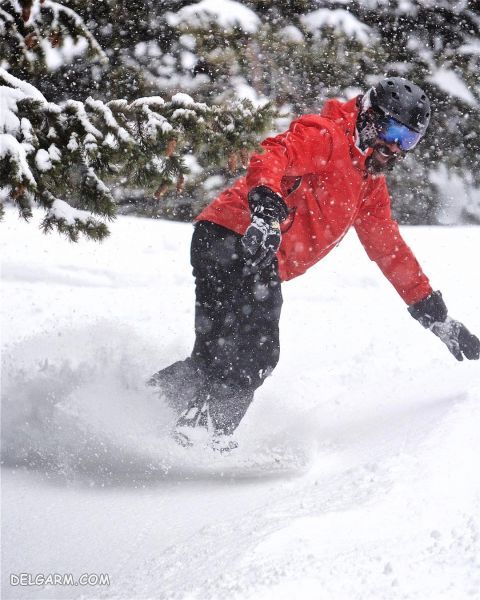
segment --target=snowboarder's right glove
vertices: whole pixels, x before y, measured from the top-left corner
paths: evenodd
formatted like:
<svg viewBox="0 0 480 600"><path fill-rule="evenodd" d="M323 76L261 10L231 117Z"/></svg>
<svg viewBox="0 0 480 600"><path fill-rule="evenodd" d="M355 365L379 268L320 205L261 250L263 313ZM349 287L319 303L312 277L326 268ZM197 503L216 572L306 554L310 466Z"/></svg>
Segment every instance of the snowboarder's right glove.
<svg viewBox="0 0 480 600"><path fill-rule="evenodd" d="M242 238L242 244L249 259L248 264L255 270L259 270L271 264L281 243L281 235L280 224L288 215L288 210L281 196L277 194L266 186L259 186L252 189L247 196L252 216L252 222Z"/></svg>
<svg viewBox="0 0 480 600"><path fill-rule="evenodd" d="M431 330L447 347L457 360L462 361L464 356L470 360L478 360L480 356L480 341L475 335L471 334L465 326L460 322L455 320L448 316L447 308L439 291L435 291L426 298L410 306L408 309L411 315L420 322L422 326Z"/></svg>

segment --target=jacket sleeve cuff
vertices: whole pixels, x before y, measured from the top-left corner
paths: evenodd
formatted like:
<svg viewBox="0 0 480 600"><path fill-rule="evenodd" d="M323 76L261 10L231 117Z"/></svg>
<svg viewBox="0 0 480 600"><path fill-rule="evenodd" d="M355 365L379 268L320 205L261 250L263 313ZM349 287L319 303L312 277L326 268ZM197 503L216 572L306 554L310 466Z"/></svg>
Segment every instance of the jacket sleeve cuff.
<svg viewBox="0 0 480 600"><path fill-rule="evenodd" d="M428 328L436 322L444 322L447 317L448 311L440 291L435 291L422 300L408 307L408 310L413 317L421 323L423 327Z"/></svg>

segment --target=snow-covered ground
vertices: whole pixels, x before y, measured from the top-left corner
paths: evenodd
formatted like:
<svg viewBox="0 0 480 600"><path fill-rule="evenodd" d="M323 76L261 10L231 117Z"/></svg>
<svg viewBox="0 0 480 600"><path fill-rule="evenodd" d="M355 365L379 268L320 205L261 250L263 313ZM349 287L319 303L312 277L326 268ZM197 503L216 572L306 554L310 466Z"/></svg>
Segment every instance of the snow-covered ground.
<svg viewBox="0 0 480 600"><path fill-rule="evenodd" d="M480 598L480 363L457 363L440 341L417 325L352 233L332 254L304 276L284 285L281 361L273 377L262 387L238 432L240 449L227 458L177 447L167 436L175 417L142 383L151 373L189 353L193 340L193 286L188 259L191 225L120 217L112 226L112 237L100 245L83 240L76 246L55 235L43 236L34 224L26 225L9 212L0 228L2 247L2 438L4 466L2 472L2 598L234 599L277 600L460 600ZM436 288L441 289L452 314L480 333L479 228L405 228L404 233ZM10 574L109 573L110 586L10 586Z"/></svg>

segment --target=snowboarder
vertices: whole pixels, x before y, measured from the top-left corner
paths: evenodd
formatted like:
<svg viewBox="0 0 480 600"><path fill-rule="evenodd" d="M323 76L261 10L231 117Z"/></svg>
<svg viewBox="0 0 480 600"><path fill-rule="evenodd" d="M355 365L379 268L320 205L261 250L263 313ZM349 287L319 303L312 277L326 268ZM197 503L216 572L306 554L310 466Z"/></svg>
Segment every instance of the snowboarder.
<svg viewBox="0 0 480 600"><path fill-rule="evenodd" d="M211 436L212 444L222 450L236 447L232 436L254 397L254 392L274 370L279 358L279 321L282 303L281 282L300 275L331 251L353 225L370 259L375 261L408 306L410 314L445 343L457 360L480 358L480 342L463 324L449 317L441 293L433 290L413 254L400 235L398 226L391 216L390 200L384 175L399 160L415 148L426 132L431 112L429 99L420 87L404 78L388 76L362 95L347 102L328 100L321 114L308 114L292 122L287 132L262 142L263 152L253 155L245 177L239 179L201 212L196 221L191 248L191 259L196 288L195 325L196 340L190 357L156 373L150 380L181 413L174 432L177 441L189 446L199 433Z"/></svg>

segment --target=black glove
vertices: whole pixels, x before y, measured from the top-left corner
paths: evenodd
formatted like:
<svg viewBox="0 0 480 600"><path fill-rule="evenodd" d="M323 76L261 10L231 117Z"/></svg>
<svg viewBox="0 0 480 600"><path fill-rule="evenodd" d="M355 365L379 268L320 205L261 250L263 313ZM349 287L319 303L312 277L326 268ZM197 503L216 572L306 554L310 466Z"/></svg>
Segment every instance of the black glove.
<svg viewBox="0 0 480 600"><path fill-rule="evenodd" d="M280 224L288 215L288 210L282 198L266 186L258 186L250 191L248 197L252 218L252 222L242 238L242 244L249 259L248 264L255 270L259 270L269 265L273 260L281 242L281 235Z"/></svg>
<svg viewBox="0 0 480 600"><path fill-rule="evenodd" d="M434 323L431 327L432 332L440 338L447 346L450 352L454 355L457 360L462 361L464 356L470 360L478 360L480 356L480 341L475 335L471 334L463 324L449 317L443 322Z"/></svg>
<svg viewBox="0 0 480 600"><path fill-rule="evenodd" d="M464 356L470 360L478 360L480 356L480 341L475 335L471 334L464 325L448 316L447 308L439 291L435 291L423 300L409 307L408 309L411 315L421 323L423 327L430 329L447 347L457 360L462 361Z"/></svg>

